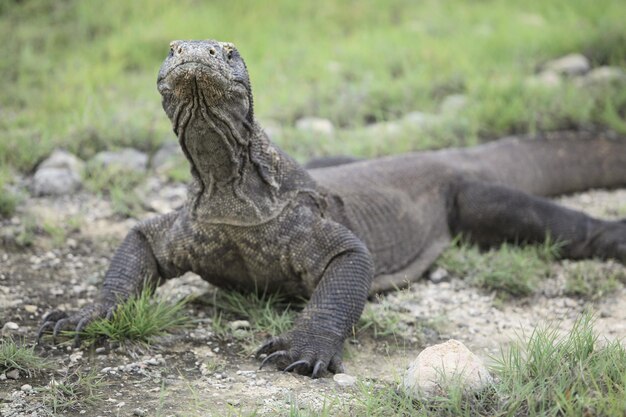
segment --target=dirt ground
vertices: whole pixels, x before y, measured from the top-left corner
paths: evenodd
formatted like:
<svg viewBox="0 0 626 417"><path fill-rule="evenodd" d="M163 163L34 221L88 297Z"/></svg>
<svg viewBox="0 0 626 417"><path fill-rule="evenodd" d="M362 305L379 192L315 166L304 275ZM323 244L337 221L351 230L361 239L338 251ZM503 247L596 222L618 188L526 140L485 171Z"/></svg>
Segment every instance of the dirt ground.
<svg viewBox="0 0 626 417"><path fill-rule="evenodd" d="M28 378L22 374L18 380L0 380L0 416L45 416L52 412L41 404L41 389L54 379L78 369L97 371L104 383L99 392L103 400L95 405L83 404L58 414L72 416L127 416L252 415L289 415L294 408L319 410L327 403L348 403L360 400L356 387L343 387L331 378L312 379L271 369L258 370L259 363L251 356L241 354L241 345L220 342L211 331L209 313L202 305L192 304L189 313L198 321L196 327L163 339L151 350L113 348L73 350L68 347L38 347L37 351L53 359L60 369ZM345 361L346 372L361 381L395 383L424 345L452 338L462 341L473 351L488 361L512 340L546 321L558 320L563 329L568 328L583 310L590 309L597 315L596 330L610 338L623 338L626 334L626 293L622 288L593 303L563 295L563 276L545 281L535 296L495 303L494 296L455 278L436 283L424 277L407 290L386 295L386 301L405 317L407 332L399 337L378 339L366 335L349 342ZM0 325L14 321L20 328L6 331L6 335L32 343L43 314L54 307L74 311L94 298L114 249L135 221L116 216L106 199L83 192L68 198L25 198L14 218L2 221L0 243ZM599 190L562 198L561 203L601 217L614 218L625 213L626 190L606 191ZM194 275L167 282L167 293L186 294L211 291L210 287ZM427 335L414 324L421 319L438 323ZM564 260L560 267L565 275L571 263ZM30 246L25 248L15 243L19 240L30 240ZM163 185L150 199L172 185ZM24 384L32 385L32 390L23 388ZM169 202L171 209L180 202ZM146 211L142 217L156 214ZM48 232L42 231L43 225L48 225ZM612 268L622 266L606 263Z"/></svg>

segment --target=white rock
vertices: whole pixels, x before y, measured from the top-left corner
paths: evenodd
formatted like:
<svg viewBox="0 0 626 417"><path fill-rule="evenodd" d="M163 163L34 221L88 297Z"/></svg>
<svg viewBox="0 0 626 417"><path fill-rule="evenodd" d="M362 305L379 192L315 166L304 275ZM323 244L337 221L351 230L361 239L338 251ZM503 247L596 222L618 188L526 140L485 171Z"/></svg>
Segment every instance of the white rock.
<svg viewBox="0 0 626 417"><path fill-rule="evenodd" d="M477 391L492 383L493 379L481 360L459 341L452 339L447 342L425 348L410 365L403 380L403 386L407 393L415 398L421 398L436 395L445 395L449 383L460 383L467 391Z"/></svg>
<svg viewBox="0 0 626 417"><path fill-rule="evenodd" d="M74 155L64 150L55 150L50 156L39 165L33 179L32 189L33 193L38 196L45 195L64 195L69 194L77 190L81 185L81 173L84 163Z"/></svg>
<svg viewBox="0 0 626 417"><path fill-rule="evenodd" d="M13 331L15 331L19 329L19 325L17 323L8 321L4 324L1 332L2 336L8 335L9 334Z"/></svg>
<svg viewBox="0 0 626 417"><path fill-rule="evenodd" d="M439 267L430 273L429 278L431 282L435 283L439 283L445 280L449 275L447 270L443 268Z"/></svg>
<svg viewBox="0 0 626 417"><path fill-rule="evenodd" d="M333 380L341 387L350 387L355 385L357 380L357 378L353 376L343 373L338 373L333 376Z"/></svg>
<svg viewBox="0 0 626 417"><path fill-rule="evenodd" d="M250 322L246 320L236 320L229 323L230 328L233 330L245 329L249 329L250 327Z"/></svg>
<svg viewBox="0 0 626 417"><path fill-rule="evenodd" d="M28 384L23 384L20 389L24 392L29 392L33 390L32 386Z"/></svg>
<svg viewBox="0 0 626 417"><path fill-rule="evenodd" d="M593 69L584 77L583 82L584 85L595 85L610 84L614 82L626 82L626 71L618 67L605 66L601 66Z"/></svg>
<svg viewBox="0 0 626 417"><path fill-rule="evenodd" d="M19 371L16 369L14 369L10 371L5 373L6 377L9 379L17 380L20 376Z"/></svg>
<svg viewBox="0 0 626 417"><path fill-rule="evenodd" d="M333 136L334 132L334 127L331 121L327 119L315 117L305 117L297 120L295 124L296 129L317 134L328 136Z"/></svg>
<svg viewBox="0 0 626 417"><path fill-rule="evenodd" d="M561 75L582 75L586 73L590 70L590 64L588 59L584 55L575 53L576 54L570 54L548 62L544 66L545 70L552 71Z"/></svg>
<svg viewBox="0 0 626 417"><path fill-rule="evenodd" d="M468 101L466 96L461 94L453 94L445 97L440 105L440 112L445 113L456 113L466 107Z"/></svg>
<svg viewBox="0 0 626 417"><path fill-rule="evenodd" d="M92 158L91 162L105 167L115 167L122 170L140 172L146 172L148 161L148 155L133 148L124 148L117 152L109 151L103 151L98 153Z"/></svg>

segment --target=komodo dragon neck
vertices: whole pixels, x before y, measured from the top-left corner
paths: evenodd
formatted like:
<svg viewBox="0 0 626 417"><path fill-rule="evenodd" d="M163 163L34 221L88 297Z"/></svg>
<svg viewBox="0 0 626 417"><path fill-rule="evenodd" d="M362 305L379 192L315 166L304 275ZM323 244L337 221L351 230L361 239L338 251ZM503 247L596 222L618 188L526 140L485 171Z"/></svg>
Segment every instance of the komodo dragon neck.
<svg viewBox="0 0 626 417"><path fill-rule="evenodd" d="M229 72L224 72L225 62L229 63L228 56L237 52L230 44L217 42L213 46L202 43L185 42L171 44L172 64L163 67L159 75L158 86L163 98L163 106L170 119L182 149L190 163L193 180L190 203L194 215L212 223L223 223L245 225L262 223L278 215L289 202L289 196L297 192L306 184L308 188L313 186L313 181L302 168L270 142L266 135L254 119L252 93L245 65L240 70L234 68ZM226 83L227 88L215 84ZM220 60L216 59L216 54L220 54Z"/></svg>

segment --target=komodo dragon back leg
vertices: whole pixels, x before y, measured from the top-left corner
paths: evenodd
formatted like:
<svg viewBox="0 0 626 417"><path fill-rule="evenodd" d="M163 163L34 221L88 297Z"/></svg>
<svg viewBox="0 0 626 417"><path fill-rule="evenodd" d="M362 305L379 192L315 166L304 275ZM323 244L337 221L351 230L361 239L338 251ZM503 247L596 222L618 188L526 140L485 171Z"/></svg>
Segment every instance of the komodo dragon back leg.
<svg viewBox="0 0 626 417"><path fill-rule="evenodd" d="M79 311L71 315L61 311L53 311L45 315L43 323L38 331L37 338L39 342L43 334L51 330L55 339L63 329L73 327L76 332L75 345L80 344L80 333L89 323L98 318L110 317L118 304L132 295L140 293L146 285L157 285L160 277L159 262L166 262L163 258L157 260L153 248L153 242L160 239L163 233L169 230L178 213L176 212L140 223L131 230L117 250L105 275L103 286L96 300Z"/></svg>
<svg viewBox="0 0 626 417"><path fill-rule="evenodd" d="M473 240L482 245L495 245L506 241L534 243L543 242L548 237L562 243L561 256L576 259L596 257L605 259L612 258L626 264L626 222L608 221L593 218L583 213L560 206L544 198L532 196L503 186L473 181L461 181L456 184L448 214L450 227L453 232L467 234Z"/></svg>

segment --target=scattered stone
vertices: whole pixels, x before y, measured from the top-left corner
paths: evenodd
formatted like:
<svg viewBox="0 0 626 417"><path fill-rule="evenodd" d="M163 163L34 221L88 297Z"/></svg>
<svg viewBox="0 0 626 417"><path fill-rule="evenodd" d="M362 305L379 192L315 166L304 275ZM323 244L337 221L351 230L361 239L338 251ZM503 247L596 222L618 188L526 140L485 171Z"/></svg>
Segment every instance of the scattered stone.
<svg viewBox="0 0 626 417"><path fill-rule="evenodd" d="M343 373L338 373L333 376L333 380L341 387L345 388L354 386L356 384L357 378L351 375L350 375Z"/></svg>
<svg viewBox="0 0 626 417"><path fill-rule="evenodd" d="M20 375L18 370L17 369L13 369L13 370L6 372L5 374L8 379L11 379L16 380L20 378Z"/></svg>
<svg viewBox="0 0 626 417"><path fill-rule="evenodd" d="M430 273L429 278L431 282L435 283L439 283L445 281L449 276L449 274L447 270L441 267L439 267Z"/></svg>
<svg viewBox="0 0 626 417"><path fill-rule="evenodd" d="M453 94L445 97L440 105L440 112L445 113L457 113L462 110L467 106L468 100L466 96L461 94Z"/></svg>
<svg viewBox="0 0 626 417"><path fill-rule="evenodd" d="M65 195L75 192L81 185L81 173L84 163L74 155L64 150L55 150L50 156L39 165L33 178L32 189L33 194L37 196L50 195L56 196Z"/></svg>
<svg viewBox="0 0 626 417"><path fill-rule="evenodd" d="M447 342L425 348L410 365L403 380L403 386L407 393L415 398L420 398L438 395L446 395L446 386L450 383L460 383L469 391L477 391L492 383L493 379L481 360L459 341L450 338Z"/></svg>
<svg viewBox="0 0 626 417"><path fill-rule="evenodd" d="M26 392L31 392L33 389L31 385L29 384L25 384L20 387L21 391Z"/></svg>
<svg viewBox="0 0 626 417"><path fill-rule="evenodd" d="M236 320L229 323L230 326L233 331L241 329L245 330L246 329L250 329L250 322L246 320Z"/></svg>
<svg viewBox="0 0 626 417"><path fill-rule="evenodd" d="M303 117L305 118L298 119L295 124L296 129L306 132L328 136L334 136L334 127L331 121L327 119L314 117Z"/></svg>
<svg viewBox="0 0 626 417"><path fill-rule="evenodd" d="M13 322L6 322L2 328L1 334L4 336L9 335L11 332L19 330L19 326L17 323Z"/></svg>
<svg viewBox="0 0 626 417"><path fill-rule="evenodd" d="M572 76L583 75L590 70L590 64L588 59L582 54L574 53L576 54L570 54L548 62L544 66L544 70L552 71L560 75Z"/></svg>
<svg viewBox="0 0 626 417"><path fill-rule="evenodd" d="M532 86L545 87L549 88L553 88L557 87L561 85L562 81L561 77L554 71L550 70L545 70L535 76L531 77L527 80L527 85Z"/></svg>
<svg viewBox="0 0 626 417"><path fill-rule="evenodd" d="M133 410L133 416L143 417L148 415L148 410L146 409L141 408L137 408Z"/></svg>
<svg viewBox="0 0 626 417"><path fill-rule="evenodd" d="M626 71L618 67L605 66L601 66L593 69L582 79L582 85L588 86L589 85L606 85L618 82L626 82Z"/></svg>
<svg viewBox="0 0 626 417"><path fill-rule="evenodd" d="M6 375L7 374L3 373L1 374L0 375L0 381L3 381L7 379Z"/></svg>
<svg viewBox="0 0 626 417"><path fill-rule="evenodd" d="M26 304L28 305L24 305L24 307L23 307L25 311L32 314L37 312L38 308L36 305L30 305Z"/></svg>
<svg viewBox="0 0 626 417"><path fill-rule="evenodd" d="M241 404L241 400L239 399L230 399L226 401L228 404L234 407L239 407Z"/></svg>
<svg viewBox="0 0 626 417"><path fill-rule="evenodd" d="M146 172L148 161L148 155L133 148L125 148L118 151L103 151L98 153L91 159L90 163L102 166L106 168L113 167L126 171L141 172Z"/></svg>

